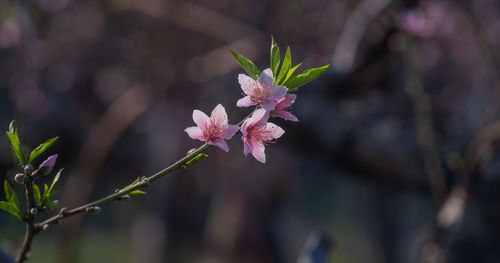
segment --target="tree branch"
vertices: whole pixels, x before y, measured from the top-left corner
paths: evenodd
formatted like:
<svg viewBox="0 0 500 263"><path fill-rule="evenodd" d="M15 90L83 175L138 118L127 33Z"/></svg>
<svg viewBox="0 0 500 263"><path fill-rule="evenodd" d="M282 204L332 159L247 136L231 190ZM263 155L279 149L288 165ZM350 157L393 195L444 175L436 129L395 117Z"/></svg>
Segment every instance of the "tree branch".
<svg viewBox="0 0 500 263"><path fill-rule="evenodd" d="M37 228L34 224L34 214L31 210L35 208L35 204L33 192L33 183L31 179L25 183L26 190L27 210L26 232L22 247L17 256L16 261L18 263L24 262L28 258L27 255L30 250L33 239L37 232Z"/></svg>

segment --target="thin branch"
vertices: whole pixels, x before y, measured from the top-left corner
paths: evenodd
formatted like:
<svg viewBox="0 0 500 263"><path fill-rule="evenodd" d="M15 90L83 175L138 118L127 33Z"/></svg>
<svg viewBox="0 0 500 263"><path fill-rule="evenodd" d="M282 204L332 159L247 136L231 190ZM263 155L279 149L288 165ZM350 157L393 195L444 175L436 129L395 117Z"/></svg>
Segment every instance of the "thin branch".
<svg viewBox="0 0 500 263"><path fill-rule="evenodd" d="M34 222L34 215L31 210L35 208L35 204L33 190L33 184L32 180L28 180L25 185L26 189L27 210L26 231L25 238L22 245L21 249L17 255L16 262L19 263L23 262L28 259L27 255L30 250L33 239L37 231L37 227L35 227Z"/></svg>
<svg viewBox="0 0 500 263"><path fill-rule="evenodd" d="M150 183L155 181L164 176L180 168L184 168L186 163L210 147L209 143L205 143L194 152L182 158L170 166L163 170L149 177L144 177L138 182L134 185L130 187L127 187L117 192L107 196L101 199L81 206L68 211L63 208L57 215L35 225L36 228L41 228L45 225L55 224L59 222L61 219L88 211L92 208L118 199L122 196L146 186Z"/></svg>

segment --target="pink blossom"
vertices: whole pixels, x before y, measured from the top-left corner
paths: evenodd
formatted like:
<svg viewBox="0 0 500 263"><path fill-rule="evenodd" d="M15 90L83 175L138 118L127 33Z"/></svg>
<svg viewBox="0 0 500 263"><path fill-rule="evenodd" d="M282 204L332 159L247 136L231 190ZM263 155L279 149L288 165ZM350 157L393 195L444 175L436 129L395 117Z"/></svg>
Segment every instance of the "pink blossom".
<svg viewBox="0 0 500 263"><path fill-rule="evenodd" d="M265 150L265 145L272 142L283 135L285 131L280 127L272 123L268 123L267 121L269 117L269 112L263 109L257 109L250 118L246 119L241 128L242 135L242 139L244 143L244 153L246 157L248 153L251 153L256 159L262 163L266 163Z"/></svg>
<svg viewBox="0 0 500 263"><path fill-rule="evenodd" d="M274 117L278 117L283 119L292 121L297 122L298 118L290 112L291 108L291 106L295 101L297 96L294 94L287 94L286 96L277 100L276 103L275 109L271 112L271 116Z"/></svg>
<svg viewBox="0 0 500 263"><path fill-rule="evenodd" d="M247 107L259 104L263 109L268 110L273 110L276 104L276 100L281 98L286 95L288 89L284 86L278 85L273 85L273 76L271 70L268 68L261 73L257 80L258 81L254 80L248 76L243 74L239 74L238 79L240 85L242 89L246 96L237 101L237 107Z"/></svg>
<svg viewBox="0 0 500 263"><path fill-rule="evenodd" d="M186 128L185 130L192 139L196 139L207 142L212 145L216 146L227 152L230 150L225 140L231 139L235 134L238 131L239 127L235 125L228 125L228 118L226 112L224 108L220 103L214 109L209 117L204 113L198 110L193 110L193 120L197 126L191 127Z"/></svg>

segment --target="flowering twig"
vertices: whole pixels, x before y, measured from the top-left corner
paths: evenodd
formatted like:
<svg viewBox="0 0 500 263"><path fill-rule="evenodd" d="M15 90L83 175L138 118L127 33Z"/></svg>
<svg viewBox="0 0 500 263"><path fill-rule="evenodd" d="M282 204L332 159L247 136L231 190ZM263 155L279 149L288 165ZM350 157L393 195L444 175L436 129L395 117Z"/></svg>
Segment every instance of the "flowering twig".
<svg viewBox="0 0 500 263"><path fill-rule="evenodd" d="M59 137L49 139L36 148L28 155L24 154L16 129L12 122L7 133L11 143L11 147L25 172L16 175L15 179L17 183L24 184L26 190L27 214L25 215L20 211L18 199L8 182L4 184L7 201L0 201L0 208L12 214L27 224L25 239L15 262L23 262L27 259L34 236L41 231L48 229L50 225L57 224L64 218L83 213L96 213L100 211L100 205L117 200L125 200L136 194L145 194L140 189L176 170L187 168L202 158L208 156L202 153L211 146L215 146L227 152L229 147L226 141L231 139L237 133L241 133L244 148L243 152L246 157L249 152L261 163L266 163L265 146L281 137L285 132L282 128L268 121L270 117L276 117L292 121L298 121L297 117L291 113L291 107L297 96L288 92L296 92L299 87L316 78L327 70L329 66L320 67L307 70L300 74L293 74L300 64L292 68L290 48L288 48L282 65L279 71L280 57L279 49L273 38L271 49L271 68L261 71L249 60L240 55L233 52L235 58L249 75L239 74L238 81L245 96L235 104L239 107L256 107L251 113L236 125L229 124L225 109L221 104L217 105L209 116L199 110L193 110L193 121L197 125L184 129L190 137L204 142L199 148L191 150L183 157L165 169L149 177L138 178L129 185L103 198L72 209L63 208L55 215L39 223L35 223L35 217L38 213L58 208L58 200L51 200L57 191L51 191L61 175L61 169L55 176L51 185L44 185L43 196L35 181L38 177L49 175L55 166L57 155L50 156L33 172L32 162L50 147Z"/></svg>

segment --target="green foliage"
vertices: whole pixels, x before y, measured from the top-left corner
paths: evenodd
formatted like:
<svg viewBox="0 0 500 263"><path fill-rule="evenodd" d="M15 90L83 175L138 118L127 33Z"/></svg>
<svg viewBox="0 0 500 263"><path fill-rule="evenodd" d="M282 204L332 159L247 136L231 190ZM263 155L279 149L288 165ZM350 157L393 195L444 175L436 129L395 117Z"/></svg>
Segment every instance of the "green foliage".
<svg viewBox="0 0 500 263"><path fill-rule="evenodd" d="M61 169L56 175L54 178L52 183L50 187L49 188L47 184L44 184L44 190L43 194L39 203L41 207L48 207L53 209L57 209L59 206L57 200L53 200L53 197L60 191L53 190L54 185L56 184L60 177L62 172L65 169Z"/></svg>
<svg viewBox="0 0 500 263"><path fill-rule="evenodd" d="M280 62L280 52L279 47L274 38L273 36L272 38L271 50L270 55L270 67L273 74L273 78L276 78Z"/></svg>
<svg viewBox="0 0 500 263"><path fill-rule="evenodd" d="M55 137L48 140L41 144L33 150L30 154L29 159L29 163L31 163L38 157L48 149L57 141L59 137Z"/></svg>
<svg viewBox="0 0 500 263"><path fill-rule="evenodd" d="M192 160L187 161L186 164L188 166L190 166L196 163L200 160L208 157L208 155L203 153L201 153L199 154L191 159Z"/></svg>
<svg viewBox="0 0 500 263"><path fill-rule="evenodd" d="M293 74L296 70L297 69L303 64L301 63L299 63L299 64L292 68L288 71L286 76L284 80L283 79L282 84L286 82Z"/></svg>
<svg viewBox="0 0 500 263"><path fill-rule="evenodd" d="M299 88L323 74L331 65L326 65L322 67L309 69L299 74L294 75L294 72L303 64L301 63L293 67L292 66L291 50L288 46L278 75L278 71L280 63L280 50L278 45L273 36L272 38L270 57L270 67L273 74L274 82L275 85L282 85L287 87L289 92L297 92ZM233 55L238 62L253 79L256 80L261 72L252 61L232 51L231 51Z"/></svg>
<svg viewBox="0 0 500 263"><path fill-rule="evenodd" d="M257 68L253 62L246 58L232 51L231 52L232 54L237 61L249 75L249 76L255 80L256 80L261 73L261 70Z"/></svg>
<svg viewBox="0 0 500 263"><path fill-rule="evenodd" d="M4 186L5 196L7 201L0 201L0 209L4 210L9 213L15 216L19 219L22 220L24 216L20 209L20 207L18 199L13 189L10 185L6 179L4 182Z"/></svg>
<svg viewBox="0 0 500 263"><path fill-rule="evenodd" d="M135 190L133 191L132 191L128 194L133 195L146 194L146 192L139 190Z"/></svg>
<svg viewBox="0 0 500 263"><path fill-rule="evenodd" d="M36 201L38 205L39 204L41 203L41 193L39 187L35 184L33 184L33 189L35 201Z"/></svg>
<svg viewBox="0 0 500 263"><path fill-rule="evenodd" d="M275 78L275 84L280 85L284 82L291 67L291 62L292 64L291 57L291 52L289 47L288 46L285 55L285 57L283 61L279 75L276 77Z"/></svg>
<svg viewBox="0 0 500 263"><path fill-rule="evenodd" d="M284 84L288 89L289 92L294 92L298 91L298 88L304 85L318 77L324 73L330 66L331 65L325 65L325 66L317 68L310 69L305 71L302 73L296 75L292 75Z"/></svg>
<svg viewBox="0 0 500 263"><path fill-rule="evenodd" d="M14 121L12 121L9 126L9 131L6 132L11 144L11 148L15 154L22 166L28 163L26 158L22 150L20 141L18 136L17 129L14 125Z"/></svg>

